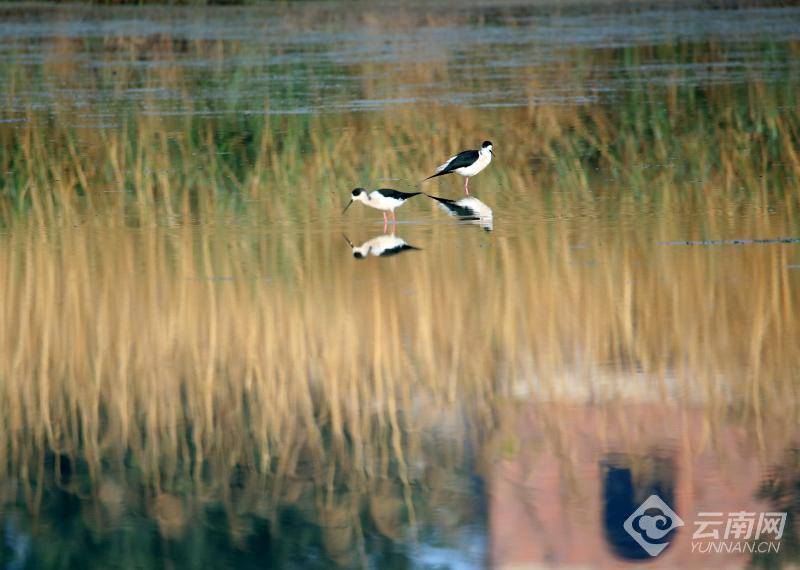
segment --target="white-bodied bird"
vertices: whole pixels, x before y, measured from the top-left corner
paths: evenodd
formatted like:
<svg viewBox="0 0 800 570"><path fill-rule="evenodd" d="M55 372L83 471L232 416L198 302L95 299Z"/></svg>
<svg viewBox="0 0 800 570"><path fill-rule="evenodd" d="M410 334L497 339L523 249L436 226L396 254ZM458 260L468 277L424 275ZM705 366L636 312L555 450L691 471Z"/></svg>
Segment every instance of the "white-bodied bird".
<svg viewBox="0 0 800 570"><path fill-rule="evenodd" d="M407 243L405 240L396 236L392 233L375 237L365 242L359 246L354 245L347 236L343 236L352 250L353 256L357 259L363 259L370 255L381 257L386 257L409 251L421 249Z"/></svg>
<svg viewBox="0 0 800 570"><path fill-rule="evenodd" d="M465 193L469 195L468 183L470 177L474 176L486 168L491 162L494 155L493 150L493 144L489 141L484 141L480 150L465 150L453 156L437 168L435 174L425 179L425 180L452 173L457 173L465 178Z"/></svg>
<svg viewBox="0 0 800 570"><path fill-rule="evenodd" d="M351 197L350 201L341 214L344 214L353 202L360 202L371 207L382 211L384 219L384 232L388 223L387 212L391 213L393 222L396 226L396 218L395 209L401 206L409 199L417 195L421 194L421 192L407 193L392 189L378 189L368 193L364 188L355 188L351 193Z"/></svg>
<svg viewBox="0 0 800 570"><path fill-rule="evenodd" d="M478 225L487 231L492 231L493 227L493 213L490 207L474 196L465 197L458 200L453 200L425 194L436 201L441 208L450 215L470 224Z"/></svg>

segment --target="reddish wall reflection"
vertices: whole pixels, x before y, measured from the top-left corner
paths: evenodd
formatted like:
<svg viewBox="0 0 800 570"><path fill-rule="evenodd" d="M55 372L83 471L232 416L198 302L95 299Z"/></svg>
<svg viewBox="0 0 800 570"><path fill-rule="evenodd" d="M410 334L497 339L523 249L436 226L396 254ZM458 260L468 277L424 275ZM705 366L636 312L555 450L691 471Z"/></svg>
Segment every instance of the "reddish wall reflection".
<svg viewBox="0 0 800 570"><path fill-rule="evenodd" d="M779 428L765 436L765 426L750 430L732 422L713 421L708 410L679 410L651 404L602 409L598 407L548 404L519 411L491 444L494 455L488 475L490 496L491 565L502 568L575 566L609 568L645 563L650 567L736 567L746 565L752 554L692 553L691 544L698 511L770 511L770 504L756 497L767 467L793 437ZM636 487L643 490L639 502L650 494L647 490L653 481L674 493L673 507L687 524L672 535L669 547L655 559L627 560L614 551L603 523L606 475L609 465L630 469Z"/></svg>

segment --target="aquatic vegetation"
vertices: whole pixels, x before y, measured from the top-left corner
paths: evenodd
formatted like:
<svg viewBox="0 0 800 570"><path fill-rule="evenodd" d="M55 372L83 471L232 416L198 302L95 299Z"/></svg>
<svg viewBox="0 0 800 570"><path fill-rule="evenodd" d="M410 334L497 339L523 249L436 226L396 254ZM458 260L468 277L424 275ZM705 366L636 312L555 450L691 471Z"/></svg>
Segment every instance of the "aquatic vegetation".
<svg viewBox="0 0 800 570"><path fill-rule="evenodd" d="M523 457L517 423L534 403L545 446L569 466L570 425L562 424L558 406L591 404L613 425L623 406L665 401L703 421L711 447L731 425L747 433L756 455L774 456L775 447L790 446L796 427L800 323L797 248L800 169L797 43L760 38L733 46L717 40L559 46L545 58L540 44L514 44L536 56L505 76L484 61L465 79L463 55L450 46L433 56L395 40L379 58L362 58L344 38L331 45L274 40L264 62L246 34L200 39L179 26L179 33L60 37L41 48L13 44L1 66L0 179L0 470L8 533L27 533L73 562L90 552L98 565L122 550L136 567L168 559L248 564L246 550L283 563L360 565L414 556L422 544L463 549L469 524L486 524L475 477L488 478L498 457ZM423 195L406 205L395 240L422 248L412 255L354 261L351 246L374 239L381 230L355 212L339 217L353 186L388 186L411 192L442 156L490 137L498 156L470 189L492 213L492 233L455 222ZM406 31L419 25L419 14L362 16L371 30ZM462 198L461 180L436 179L422 188L438 196ZM316 29L311 17L266 11L292 31ZM334 31L365 23L340 16L329 24ZM478 106L485 98L513 97L516 103ZM431 28L460 25L431 14ZM445 98L460 81L466 101ZM514 13L493 14L505 26ZM146 535L151 548L133 548Z"/></svg>

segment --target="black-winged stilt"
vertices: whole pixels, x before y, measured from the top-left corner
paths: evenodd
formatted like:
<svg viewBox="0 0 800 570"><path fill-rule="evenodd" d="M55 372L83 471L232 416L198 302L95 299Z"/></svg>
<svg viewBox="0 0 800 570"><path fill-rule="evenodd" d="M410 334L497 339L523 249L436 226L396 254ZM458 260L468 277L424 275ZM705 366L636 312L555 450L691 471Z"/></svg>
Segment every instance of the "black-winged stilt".
<svg viewBox="0 0 800 570"><path fill-rule="evenodd" d="M493 150L493 144L489 141L483 141L481 150L465 150L452 157L436 169L436 173L425 180L452 173L457 173L465 178L465 193L469 195L468 183L470 178L485 169L490 163L494 155Z"/></svg>
<svg viewBox="0 0 800 570"><path fill-rule="evenodd" d="M381 257L386 257L409 251L421 249L409 244L401 238L397 237L392 233L378 236L369 240L358 246L354 245L347 236L343 235L344 239L352 249L353 256L357 259L363 259L370 255Z"/></svg>
<svg viewBox="0 0 800 570"><path fill-rule="evenodd" d="M485 231L492 231L493 227L493 213L490 207L474 196L470 196L457 200L453 200L425 194L429 197L437 201L439 206L451 216L456 217L463 221L482 227Z"/></svg>
<svg viewBox="0 0 800 570"><path fill-rule="evenodd" d="M341 214L344 214L353 202L357 201L371 207L382 211L384 219L384 231L386 231L388 221L387 212L391 213L393 222L396 226L396 220L395 209L403 205L408 199L420 194L420 192L407 193L392 189L378 189L369 193L363 188L356 188L352 191L350 201Z"/></svg>

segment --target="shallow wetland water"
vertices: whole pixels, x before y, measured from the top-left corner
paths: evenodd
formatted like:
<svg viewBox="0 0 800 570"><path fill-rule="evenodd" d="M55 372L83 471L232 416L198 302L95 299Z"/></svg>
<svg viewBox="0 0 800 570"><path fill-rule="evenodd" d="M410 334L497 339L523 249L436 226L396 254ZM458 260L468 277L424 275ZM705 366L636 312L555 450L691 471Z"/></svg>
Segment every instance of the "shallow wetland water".
<svg viewBox="0 0 800 570"><path fill-rule="evenodd" d="M621 528L624 513L654 492L686 521L654 566L718 567L798 564L798 398L800 339L800 153L800 8L712 9L576 2L561 5L388 3L350 8L328 2L190 9L5 5L0 8L0 505L3 565L10 568L491 567L624 566L646 558ZM384 232L381 214L357 204L341 215L353 187L415 189L448 155L491 139L497 158L469 187L486 208L479 219L457 219L423 194L398 209L399 224ZM779 553L700 555L690 549L697 512L789 512ZM462 179L449 175L426 182L423 191L451 199L463 198ZM389 256L353 252L372 239L413 245Z"/></svg>

